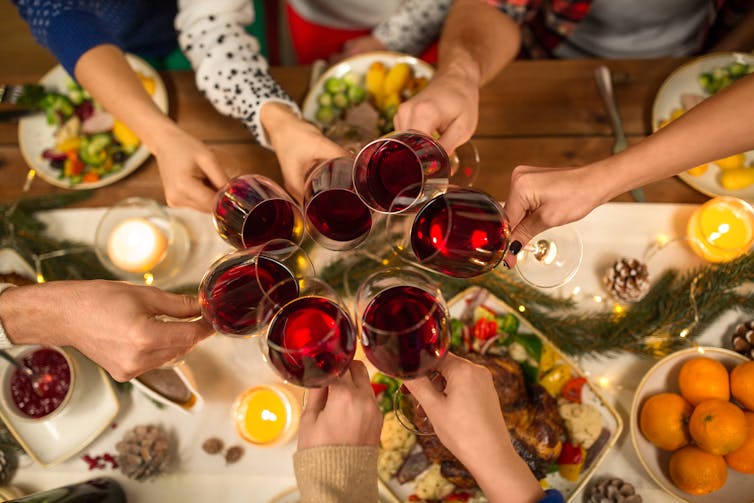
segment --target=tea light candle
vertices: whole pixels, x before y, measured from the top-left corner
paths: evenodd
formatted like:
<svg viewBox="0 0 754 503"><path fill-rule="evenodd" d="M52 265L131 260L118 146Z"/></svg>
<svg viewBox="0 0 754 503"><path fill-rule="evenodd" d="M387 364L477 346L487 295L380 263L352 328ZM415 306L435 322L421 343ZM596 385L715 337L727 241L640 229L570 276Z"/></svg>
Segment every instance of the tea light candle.
<svg viewBox="0 0 754 503"><path fill-rule="evenodd" d="M748 252L754 242L754 211L750 205L744 201L731 197L719 197L710 200L695 211L688 223L687 230L687 235L691 247L698 255L708 261L717 263L729 261Z"/></svg>
<svg viewBox="0 0 754 503"><path fill-rule="evenodd" d="M142 218L132 218L122 222L113 229L108 238L107 251L109 259L116 267L129 272L140 273L149 271L162 261L167 251L167 238L161 229L146 219Z"/></svg>
<svg viewBox="0 0 754 503"><path fill-rule="evenodd" d="M277 386L256 386L245 391L238 397L234 406L233 417L237 432L245 440L256 445L268 445L282 443L290 439L295 432L299 414L298 403L287 391Z"/></svg>

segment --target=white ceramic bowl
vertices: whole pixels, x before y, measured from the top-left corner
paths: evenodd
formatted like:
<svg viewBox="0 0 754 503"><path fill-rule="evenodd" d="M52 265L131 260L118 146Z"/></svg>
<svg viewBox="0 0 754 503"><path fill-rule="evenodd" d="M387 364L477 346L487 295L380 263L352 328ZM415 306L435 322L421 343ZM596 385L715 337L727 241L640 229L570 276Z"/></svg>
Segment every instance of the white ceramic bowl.
<svg viewBox="0 0 754 503"><path fill-rule="evenodd" d="M678 375L683 364L694 358L702 356L714 359L722 363L729 371L739 364L748 360L743 356L732 351L720 348L706 347L702 348L691 348L672 353L654 365L646 374L637 388L632 404L630 422L631 438L639 460L651 478L665 491L679 500L694 503L751 503L754 496L754 476L744 474L728 468L728 477L724 488L704 496L691 496L675 486L669 476L669 461L672 453L658 449L643 436L639 427L639 416L642 406L648 398L658 393L669 392L679 393Z"/></svg>

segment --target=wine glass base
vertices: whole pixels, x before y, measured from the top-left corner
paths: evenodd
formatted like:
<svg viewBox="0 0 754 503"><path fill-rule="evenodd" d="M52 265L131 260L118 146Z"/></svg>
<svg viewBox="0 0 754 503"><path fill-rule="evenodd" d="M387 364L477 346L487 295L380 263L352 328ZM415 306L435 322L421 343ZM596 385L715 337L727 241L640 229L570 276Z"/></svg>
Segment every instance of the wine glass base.
<svg viewBox="0 0 754 503"><path fill-rule="evenodd" d="M516 269L523 280L533 286L541 288L556 288L565 284L573 278L580 266L583 256L583 243L577 231L572 226L562 226L549 229L537 235L531 240L532 246L525 247L517 256Z"/></svg>

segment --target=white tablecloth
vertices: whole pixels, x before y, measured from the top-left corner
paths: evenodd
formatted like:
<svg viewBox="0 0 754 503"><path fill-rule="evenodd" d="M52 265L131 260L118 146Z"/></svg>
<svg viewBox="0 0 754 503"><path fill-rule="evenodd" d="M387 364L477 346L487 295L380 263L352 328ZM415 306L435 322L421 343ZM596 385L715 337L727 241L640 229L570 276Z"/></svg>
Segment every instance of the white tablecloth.
<svg viewBox="0 0 754 503"><path fill-rule="evenodd" d="M78 457L46 470L30 464L20 469L13 483L28 490L40 490L104 475L113 476L122 483L131 502L265 502L294 484L291 457L295 449L295 441L281 447L260 449L245 444L245 456L237 463L228 466L220 456L208 456L199 445L212 435L223 439L226 445L243 444L231 425L229 409L234 397L250 385L279 380L261 359L256 342L216 336L205 340L186 358L197 378L200 390L206 401L204 409L194 415L183 414L171 409L159 409L137 391L123 396L116 428L109 429L82 452L94 455L110 452L126 430L137 424L158 422L173 431L178 441L178 462L172 473L153 482L139 483L128 480L116 471L87 471L86 464ZM577 224L584 242L584 260L575 278L560 290L566 296L580 290L578 297L588 306L599 308L592 295L605 295L600 281L607 267L616 259L623 256L642 257L650 245L660 236L672 237L682 235L694 206L686 205L615 203L602 206ZM596 476L617 475L633 483L647 502L675 501L652 482L639 463L630 440L628 413L635 388L643 375L654 363L653 359L624 354L614 358L586 357L578 360L583 369L605 388L605 392L624 419L624 433L597 471ZM192 238L192 255L180 279L187 283L197 283L209 264L229 248L216 236L209 217L189 210L178 210L173 212L188 228ZM55 235L92 243L97 222L103 211L98 209L52 211L44 217ZM655 278L667 266L686 267L700 262L681 242L669 245L649 260L650 275ZM742 315L731 311L707 331L699 342L704 345L721 346Z"/></svg>

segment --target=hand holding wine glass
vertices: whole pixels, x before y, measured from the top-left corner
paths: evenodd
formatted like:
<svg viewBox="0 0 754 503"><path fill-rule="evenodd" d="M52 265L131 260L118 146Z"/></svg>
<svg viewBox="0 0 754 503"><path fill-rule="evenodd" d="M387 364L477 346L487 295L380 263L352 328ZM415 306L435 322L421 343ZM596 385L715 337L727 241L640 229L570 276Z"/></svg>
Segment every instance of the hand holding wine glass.
<svg viewBox="0 0 754 503"><path fill-rule="evenodd" d="M453 354L448 354L437 368L445 380L445 387L440 391L429 378L423 377L403 382L405 386L418 401L431 422L435 432L440 440L472 474L490 501L519 501L523 502L538 501L543 497L542 489L524 461L520 458L513 447L489 370Z"/></svg>

